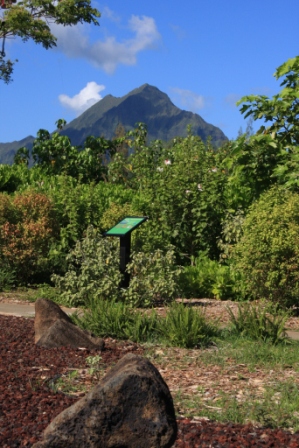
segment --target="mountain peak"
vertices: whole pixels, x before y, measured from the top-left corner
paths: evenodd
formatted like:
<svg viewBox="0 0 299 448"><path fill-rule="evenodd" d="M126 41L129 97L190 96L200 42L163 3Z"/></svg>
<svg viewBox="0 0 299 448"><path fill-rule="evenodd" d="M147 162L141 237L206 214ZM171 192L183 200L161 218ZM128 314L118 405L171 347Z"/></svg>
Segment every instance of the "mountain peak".
<svg viewBox="0 0 299 448"><path fill-rule="evenodd" d="M127 132L135 128L137 122L142 122L147 125L148 133L148 141L157 140L168 141L179 136L184 138L187 134L187 126L191 124L194 135L200 136L204 142L210 137L213 145L218 146L227 139L223 132L218 128L206 122L197 114L179 109L171 101L167 94L161 91L156 87L149 84L145 83L122 97L115 97L109 94L88 109L78 117L69 123L60 133L66 135L70 138L72 145L78 146L82 146L88 136L92 136L97 137L102 136L108 139L114 138L116 128L120 123ZM0 163L6 156L5 151L10 150L9 159L13 160L13 153L23 145L20 141L8 144L0 144ZM28 141L28 145L32 146L32 143Z"/></svg>
<svg viewBox="0 0 299 448"><path fill-rule="evenodd" d="M98 136L103 136L109 139L115 135L115 130L118 124L122 124L126 131L134 129L137 122L142 122L147 125L149 141L157 139L168 141L178 136L183 137L187 135L187 125L192 125L193 134L200 136L205 141L210 137L214 145L217 146L228 139L220 129L212 125L207 123L197 114L181 110L173 104L167 94L161 91L156 87L149 84L145 83L122 97L115 97L111 95L107 95L100 101L91 107L80 116L68 124L61 133L70 137L73 145L82 145L87 136L91 135Z"/></svg>

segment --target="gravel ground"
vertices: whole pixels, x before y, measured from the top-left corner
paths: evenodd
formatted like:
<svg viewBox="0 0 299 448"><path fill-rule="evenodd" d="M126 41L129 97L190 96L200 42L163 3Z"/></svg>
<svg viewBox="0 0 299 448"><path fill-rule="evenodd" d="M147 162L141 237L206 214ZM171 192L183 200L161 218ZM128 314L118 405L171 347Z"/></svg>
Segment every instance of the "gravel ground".
<svg viewBox="0 0 299 448"><path fill-rule="evenodd" d="M27 319L19 317L0 316L0 394L1 398L0 407L0 444L1 448L14 447L31 447L33 443L39 440L43 431L54 417L86 393L63 393L55 391L55 382L58 378L75 369L81 372L82 376L87 372L86 357L92 355L97 355L95 351L66 348L60 349L45 349L35 346L34 339L33 319ZM266 428L256 428L251 425L221 424L201 419L193 419L178 418L178 425L179 430L175 447L185 448L202 447L299 447L299 433L292 434L282 430L273 430ZM116 362L125 354L131 351L142 354L142 348L129 342L119 342L106 339L106 349L101 353L103 366L103 371ZM86 374L86 388L92 387L90 379Z"/></svg>

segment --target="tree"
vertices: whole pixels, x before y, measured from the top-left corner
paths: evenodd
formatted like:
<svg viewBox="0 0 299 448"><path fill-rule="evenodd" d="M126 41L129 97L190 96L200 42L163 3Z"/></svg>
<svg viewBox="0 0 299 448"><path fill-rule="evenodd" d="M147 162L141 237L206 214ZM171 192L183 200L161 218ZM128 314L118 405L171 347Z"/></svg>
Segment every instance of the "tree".
<svg viewBox="0 0 299 448"><path fill-rule="evenodd" d="M251 95L243 97L238 101L237 105L243 104L240 110L246 117L252 116L254 120L261 119L272 124L267 127L263 124L257 132L257 136L270 136L272 140L272 146L280 144L285 148L290 148L299 145L299 55L294 58L290 59L283 64L275 71L274 75L277 80L283 78L281 85L283 88L279 93L271 98L263 95Z"/></svg>
<svg viewBox="0 0 299 448"><path fill-rule="evenodd" d="M235 194L234 204L240 203L245 208L262 193L272 185L277 182L295 190L299 189L299 55L278 67L274 74L276 80L281 79L282 90L271 98L263 95L249 95L242 98L237 104L242 106L240 110L245 118L249 117L264 122L256 133L248 138L240 137L234 142L226 160L226 164L229 174L229 184L232 198Z"/></svg>
<svg viewBox="0 0 299 448"><path fill-rule="evenodd" d="M9 37L20 37L24 43L31 38L36 44L40 44L46 49L56 46L56 38L51 31L50 24L53 23L67 26L71 26L80 23L92 23L95 25L99 25L97 18L100 17L100 12L96 9L91 7L91 0L59 0L55 1L43 0L24 0L14 4L14 0L2 0L1 6L4 12L3 16L0 20L0 39L2 39L2 49L0 52L0 79L7 83L11 81L12 77L14 62L6 58L5 51L5 40Z"/></svg>

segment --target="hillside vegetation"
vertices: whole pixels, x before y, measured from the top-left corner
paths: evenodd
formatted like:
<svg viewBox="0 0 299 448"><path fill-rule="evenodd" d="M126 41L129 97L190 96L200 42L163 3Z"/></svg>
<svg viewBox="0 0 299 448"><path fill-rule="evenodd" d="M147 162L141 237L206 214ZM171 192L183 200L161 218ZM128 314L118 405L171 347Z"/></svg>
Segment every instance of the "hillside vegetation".
<svg viewBox="0 0 299 448"><path fill-rule="evenodd" d="M27 148L21 148L16 154L13 165L0 165L0 289L21 285L47 283L55 286L68 305L85 305L94 299L109 299L124 302L130 306L150 306L179 297L209 297L238 300L266 298L284 306L298 306L297 242L299 238L298 173L298 104L299 56L278 67L275 75L281 82L282 90L272 98L261 96L248 96L241 99L241 112L254 119L262 119L264 124L254 136L242 135L235 141L226 141L218 148L194 134L190 125L186 137L176 137L166 144L159 140L147 141L147 125L139 122L134 129L110 140L100 137L87 136L81 149L73 145L69 137L62 134L66 124L62 119L57 121L57 132L39 131L32 148L33 166L29 165L30 154ZM125 290L120 287L118 239L104 238L101 234L127 215L149 216L149 220L133 233L131 262L128 267L131 277L130 287Z"/></svg>

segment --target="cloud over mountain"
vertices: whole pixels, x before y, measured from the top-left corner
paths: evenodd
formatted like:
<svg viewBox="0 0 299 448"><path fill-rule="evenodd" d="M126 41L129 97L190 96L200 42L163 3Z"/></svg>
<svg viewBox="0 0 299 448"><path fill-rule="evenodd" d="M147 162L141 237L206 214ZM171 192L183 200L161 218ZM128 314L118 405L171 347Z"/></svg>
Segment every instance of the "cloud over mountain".
<svg viewBox="0 0 299 448"><path fill-rule="evenodd" d="M100 85L93 81L92 82L88 82L86 86L77 94L72 97L70 97L64 94L59 95L59 101L63 106L76 112L77 116L79 115L89 108L97 102L103 98L99 93L105 89L105 85Z"/></svg>
<svg viewBox="0 0 299 448"><path fill-rule="evenodd" d="M190 90L177 88L171 88L172 98L173 96L174 101L179 103L179 105L190 111L195 112L202 109L206 107L208 102L208 99L202 95L197 94L194 92Z"/></svg>

